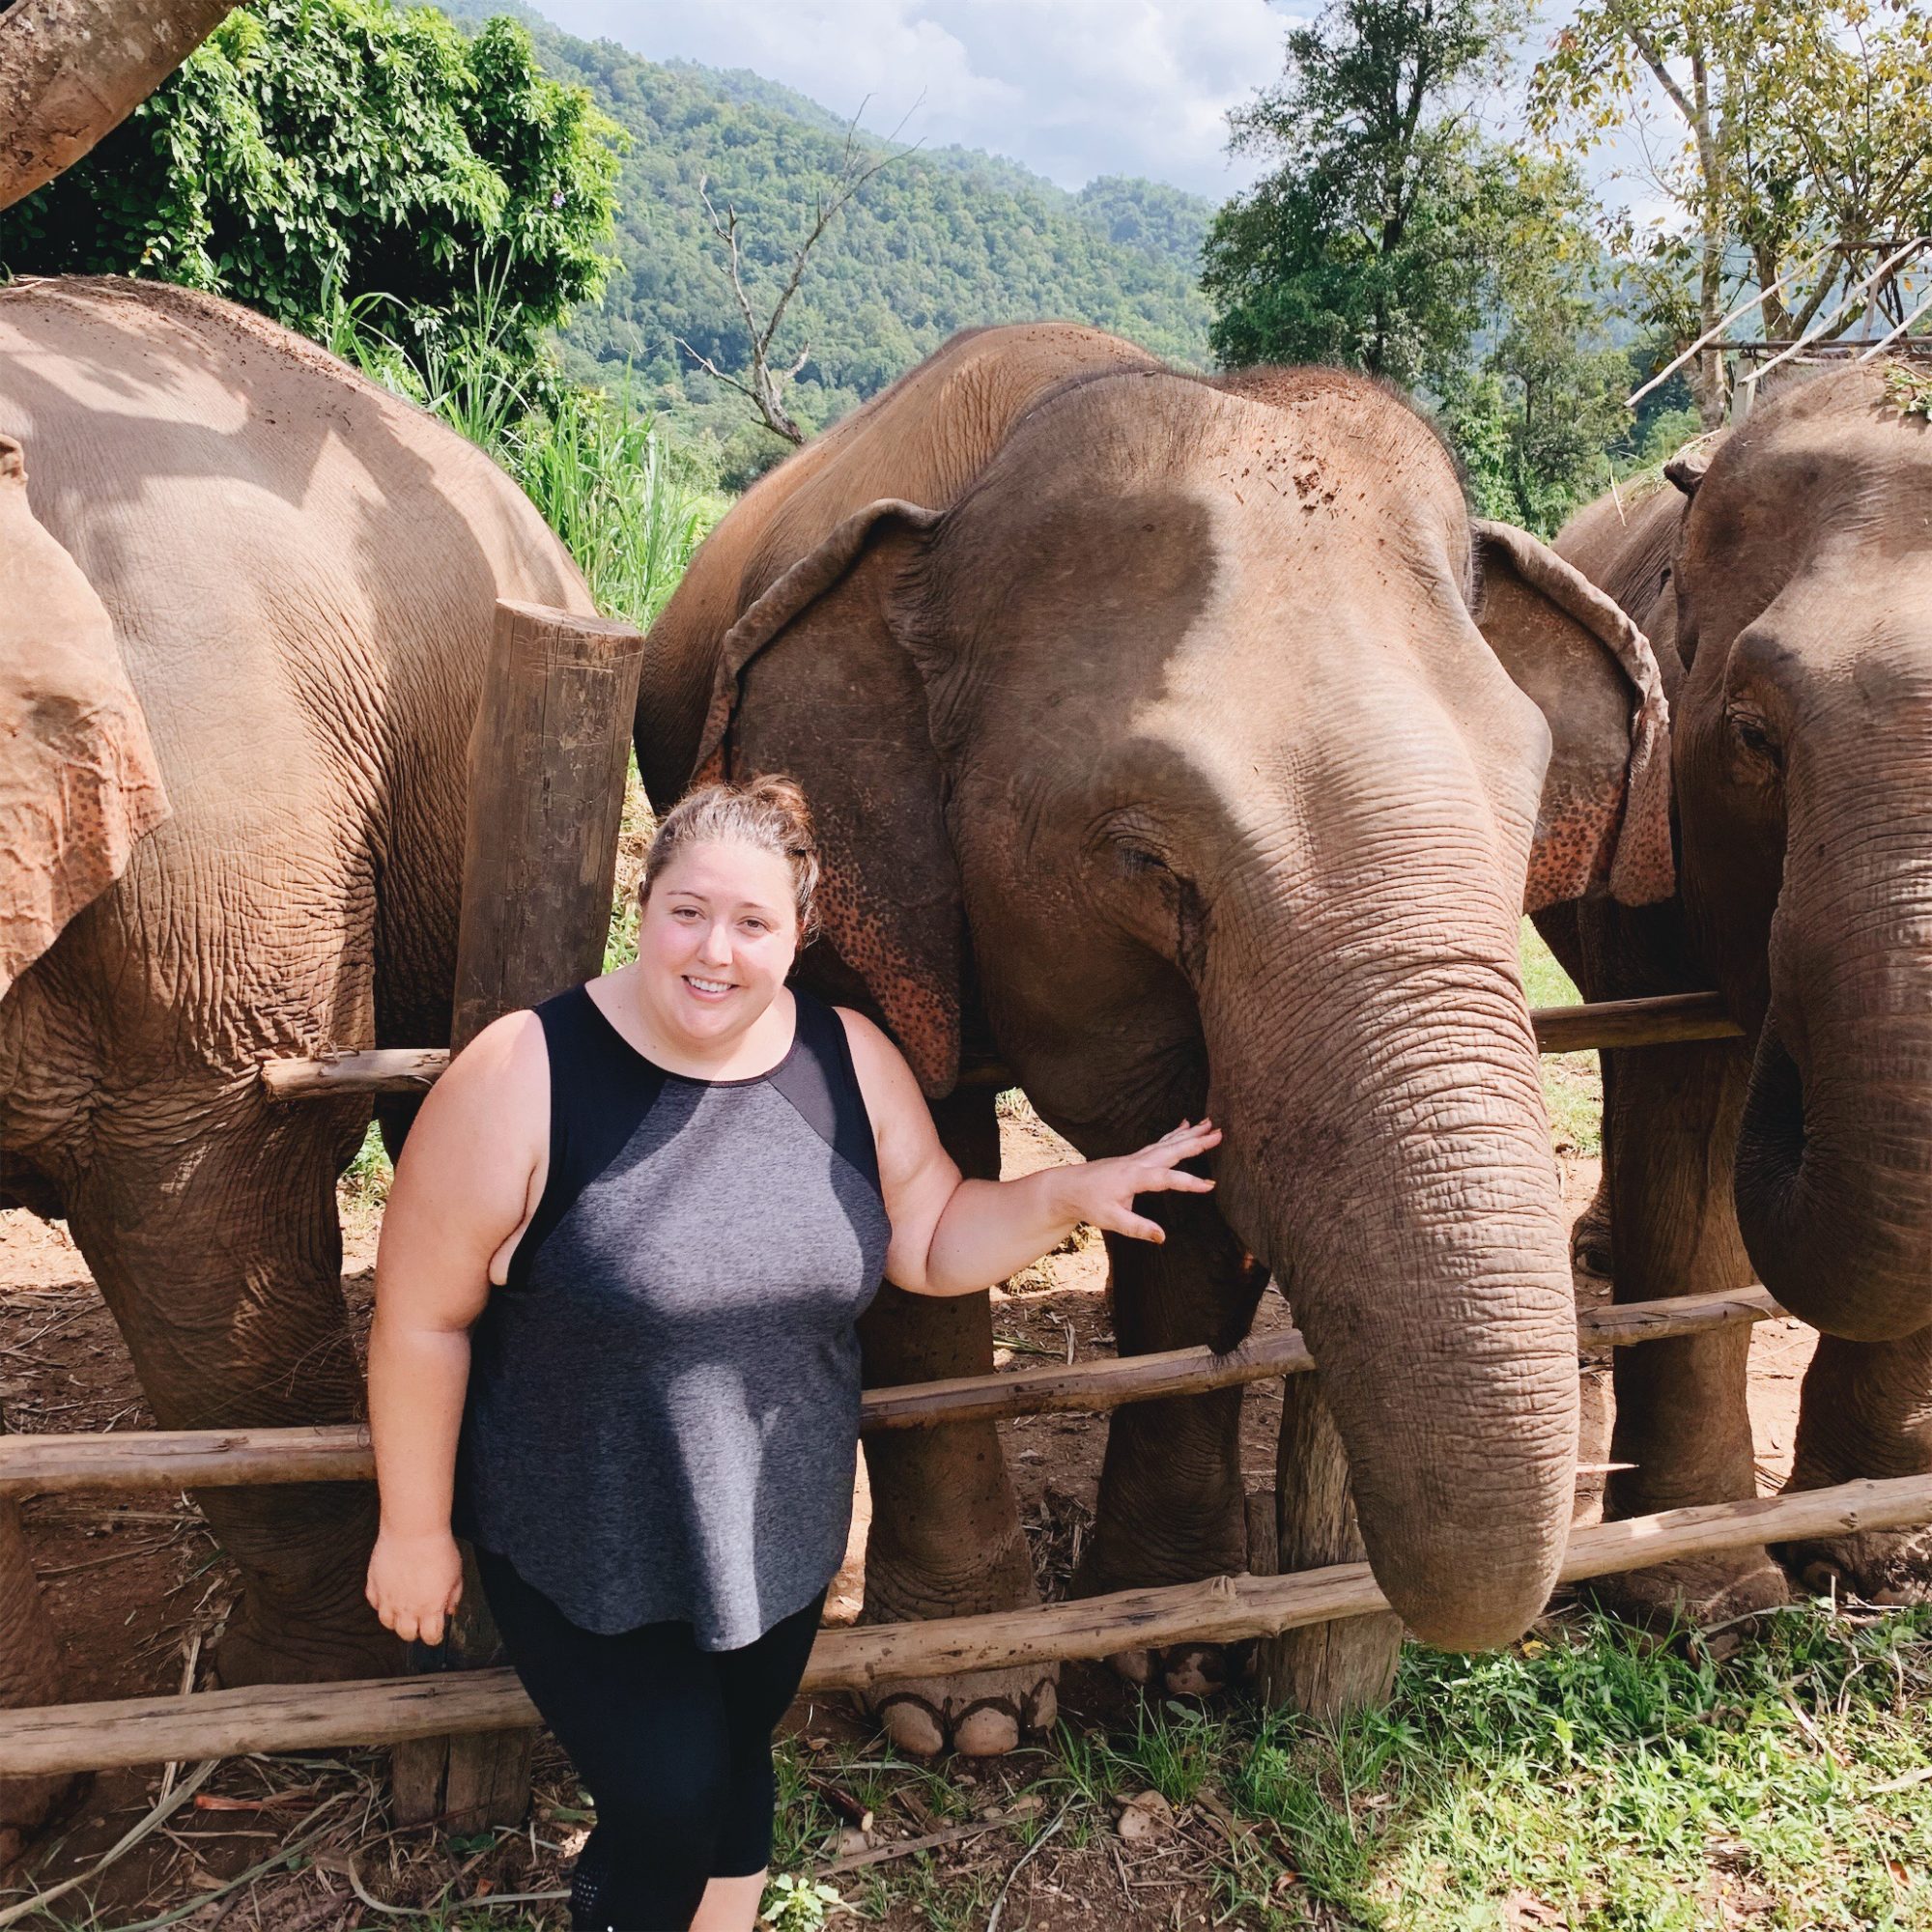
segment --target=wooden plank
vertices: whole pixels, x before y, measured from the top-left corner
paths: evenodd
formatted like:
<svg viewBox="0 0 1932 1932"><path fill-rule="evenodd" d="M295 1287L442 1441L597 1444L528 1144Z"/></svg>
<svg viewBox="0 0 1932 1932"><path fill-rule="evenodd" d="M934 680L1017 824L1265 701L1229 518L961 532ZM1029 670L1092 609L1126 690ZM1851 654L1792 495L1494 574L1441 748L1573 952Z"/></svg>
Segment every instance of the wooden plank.
<svg viewBox="0 0 1932 1932"><path fill-rule="evenodd" d="M178 1489L371 1478L373 1471L366 1428L359 1424L287 1429L134 1432L0 1436L0 1496L103 1490ZM1300 1374L1316 1366L1298 1331L1293 1329L1247 1341L1226 1355L1196 1348L1054 1367L870 1389L862 1398L862 1429L867 1432L1055 1412L1100 1412L1132 1402ZM1754 1288L1743 1292L1605 1307L1578 1315L1578 1350L1627 1346L1762 1320L1782 1314L1766 1290Z"/></svg>
<svg viewBox="0 0 1932 1932"><path fill-rule="evenodd" d="M354 1093L425 1092L446 1068L451 1055L446 1048L396 1048L335 1052L309 1059L282 1059L262 1063L259 1077L269 1099L281 1100Z"/></svg>
<svg viewBox="0 0 1932 1932"><path fill-rule="evenodd" d="M43 1774L267 1751L390 1743L461 1729L477 1732L530 1725L535 1715L511 1670L493 1669L333 1685L267 1687L0 1712L0 1774ZM1193 1640L1232 1641L1389 1609L1364 1562L1288 1576L1220 1577L983 1615L821 1632L800 1687L807 1691L867 1689L889 1680L1108 1656L1121 1649ZM1932 1476L1920 1475L1679 1510L1579 1529L1573 1534L1559 1577L1570 1581L1730 1548L1911 1525L1932 1520Z"/></svg>
<svg viewBox="0 0 1932 1932"><path fill-rule="evenodd" d="M1725 1012L1720 994L1702 992L1616 1002L1536 1009L1530 1013L1541 1052L1553 1053L1741 1037L1742 1030ZM445 1069L449 1055L442 1049L393 1048L337 1052L307 1059L288 1059L264 1062L259 1074L270 1098L281 1100L355 1092L421 1091ZM1013 1085L1009 1069L995 1066L972 1069L961 1076L962 1085Z"/></svg>
<svg viewBox="0 0 1932 1932"><path fill-rule="evenodd" d="M1531 1009L1531 1017L1540 1052L1549 1054L1591 1049L1618 1048L1742 1037L1743 1030L1728 1014L1721 995L1714 991Z"/></svg>

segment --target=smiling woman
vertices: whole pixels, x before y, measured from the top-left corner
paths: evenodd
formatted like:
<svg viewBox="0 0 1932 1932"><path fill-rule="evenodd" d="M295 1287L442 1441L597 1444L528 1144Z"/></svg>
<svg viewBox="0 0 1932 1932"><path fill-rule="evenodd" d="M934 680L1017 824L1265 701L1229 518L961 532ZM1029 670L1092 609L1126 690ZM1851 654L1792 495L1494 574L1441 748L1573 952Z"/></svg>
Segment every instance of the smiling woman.
<svg viewBox="0 0 1932 1932"><path fill-rule="evenodd" d="M1186 1123L1141 1152L1001 1181L965 1180L944 1150L912 1072L877 1026L785 983L813 924L819 862L802 791L786 779L700 787L665 816L645 863L637 961L484 1030L431 1093L399 1164L383 1229L368 1394L383 1515L367 1594L386 1627L436 1643L463 1587L456 1534L467 1536L512 1661L600 1806L572 1891L574 1925L746 1931L758 1906L773 1817L770 1732L798 1685L848 1529L861 1405L858 1321L885 1275L917 1294L971 1293L1038 1259L1082 1221L1158 1241L1135 1195L1213 1185L1180 1167L1219 1142L1210 1122Z"/></svg>

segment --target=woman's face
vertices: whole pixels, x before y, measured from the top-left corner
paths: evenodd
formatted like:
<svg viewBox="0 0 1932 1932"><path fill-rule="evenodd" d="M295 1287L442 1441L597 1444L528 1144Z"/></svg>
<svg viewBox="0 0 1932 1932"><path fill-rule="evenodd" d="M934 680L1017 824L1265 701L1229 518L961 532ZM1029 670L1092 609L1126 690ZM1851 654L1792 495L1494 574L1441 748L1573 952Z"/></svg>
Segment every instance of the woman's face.
<svg viewBox="0 0 1932 1932"><path fill-rule="evenodd" d="M638 956L655 1007L670 1024L696 1037L714 1037L738 1032L757 1019L781 988L797 953L798 928L791 869L782 858L747 843L721 841L686 845L664 867L641 908Z"/></svg>

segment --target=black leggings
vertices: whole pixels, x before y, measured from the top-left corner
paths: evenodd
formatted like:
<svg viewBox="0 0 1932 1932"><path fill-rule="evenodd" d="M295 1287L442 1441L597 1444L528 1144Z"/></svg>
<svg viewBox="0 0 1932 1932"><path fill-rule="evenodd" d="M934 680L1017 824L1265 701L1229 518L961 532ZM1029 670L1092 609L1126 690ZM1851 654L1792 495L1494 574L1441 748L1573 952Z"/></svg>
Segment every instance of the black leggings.
<svg viewBox="0 0 1932 1932"><path fill-rule="evenodd" d="M568 1753L596 1804L597 1821L573 1874L571 1908L573 1932L686 1932L710 1878L750 1876L769 1862L774 1794L770 1737L800 1683L818 1624L824 1594L742 1649L714 1653L699 1649L688 1622L656 1622L611 1636L574 1625L501 1556L477 1549L478 1571L509 1656L536 1709Z"/></svg>

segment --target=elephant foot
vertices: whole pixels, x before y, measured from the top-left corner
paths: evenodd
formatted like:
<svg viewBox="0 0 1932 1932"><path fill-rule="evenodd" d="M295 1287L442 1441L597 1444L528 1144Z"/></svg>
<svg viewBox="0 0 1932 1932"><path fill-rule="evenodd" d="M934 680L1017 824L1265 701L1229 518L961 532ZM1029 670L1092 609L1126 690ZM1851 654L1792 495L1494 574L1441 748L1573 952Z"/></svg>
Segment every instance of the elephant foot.
<svg viewBox="0 0 1932 1932"><path fill-rule="evenodd" d="M873 1687L859 1702L876 1718L896 1749L924 1759L951 1748L970 1757L995 1757L1017 1749L1026 1734L1049 1730L1057 1719L1058 1665L1048 1663L952 1675L895 1678ZM867 1556L866 1598L860 1624L913 1622L980 1614L1034 1605L1039 1601L1018 1530L967 1568L939 1568L931 1552L921 1555L886 1539L887 1523L875 1514Z"/></svg>
<svg viewBox="0 0 1932 1932"><path fill-rule="evenodd" d="M1629 1623L1653 1630L1683 1622L1701 1628L1790 1602L1790 1591L1784 1572L1762 1547L1689 1558L1645 1569L1589 1579L1579 1586L1580 1593L1602 1609Z"/></svg>
<svg viewBox="0 0 1932 1932"><path fill-rule="evenodd" d="M1772 1552L1801 1588L1811 1596L1854 1597L1875 1605L1901 1605L1932 1603L1932 1526L1889 1531L1865 1531L1839 1538L1773 1546Z"/></svg>
<svg viewBox="0 0 1932 1932"><path fill-rule="evenodd" d="M1002 1756L1017 1748L1026 1733L1050 1731L1058 1714L1055 1667L1035 1665L1011 1670L980 1672L954 1677L895 1680L875 1690L866 1701L896 1750L924 1759L937 1756L951 1747L965 1757Z"/></svg>
<svg viewBox="0 0 1932 1932"><path fill-rule="evenodd" d="M1185 1543L1169 1541L1156 1549L1119 1534L1109 1534L1110 1523L1103 1520L1071 1583L1072 1596L1086 1598L1128 1589L1196 1581L1210 1577L1240 1574L1250 1563L1246 1501L1236 1487L1228 1497L1197 1513ZM1187 1640L1165 1646L1128 1648L1110 1655L1108 1664L1121 1678L1151 1691L1182 1696L1209 1697L1241 1681L1250 1668L1254 1648L1251 1642L1229 1644Z"/></svg>
<svg viewBox="0 0 1932 1932"><path fill-rule="evenodd" d="M68 1776L0 1778L0 1877L4 1877L23 1856L33 1849L50 1826L68 1812L92 1784L92 1773Z"/></svg>
<svg viewBox="0 0 1932 1932"><path fill-rule="evenodd" d="M405 1646L381 1625L359 1592L360 1577L352 1600L324 1603L314 1594L292 1601L281 1591L270 1602L246 1590L211 1654L211 1680L216 1688L240 1688L247 1685L319 1683L400 1675L405 1667Z"/></svg>
<svg viewBox="0 0 1932 1932"><path fill-rule="evenodd" d="M1125 1680L1143 1688L1172 1695L1207 1698L1218 1694L1244 1675L1252 1658L1253 1644L1241 1643L1231 1645L1195 1641L1161 1647L1141 1647L1115 1653L1107 1660L1111 1667Z"/></svg>
<svg viewBox="0 0 1932 1932"><path fill-rule="evenodd" d="M1600 1187L1589 1205L1574 1224L1571 1236L1571 1262L1574 1270L1605 1280L1614 1280L1614 1264L1610 1217L1605 1189Z"/></svg>

